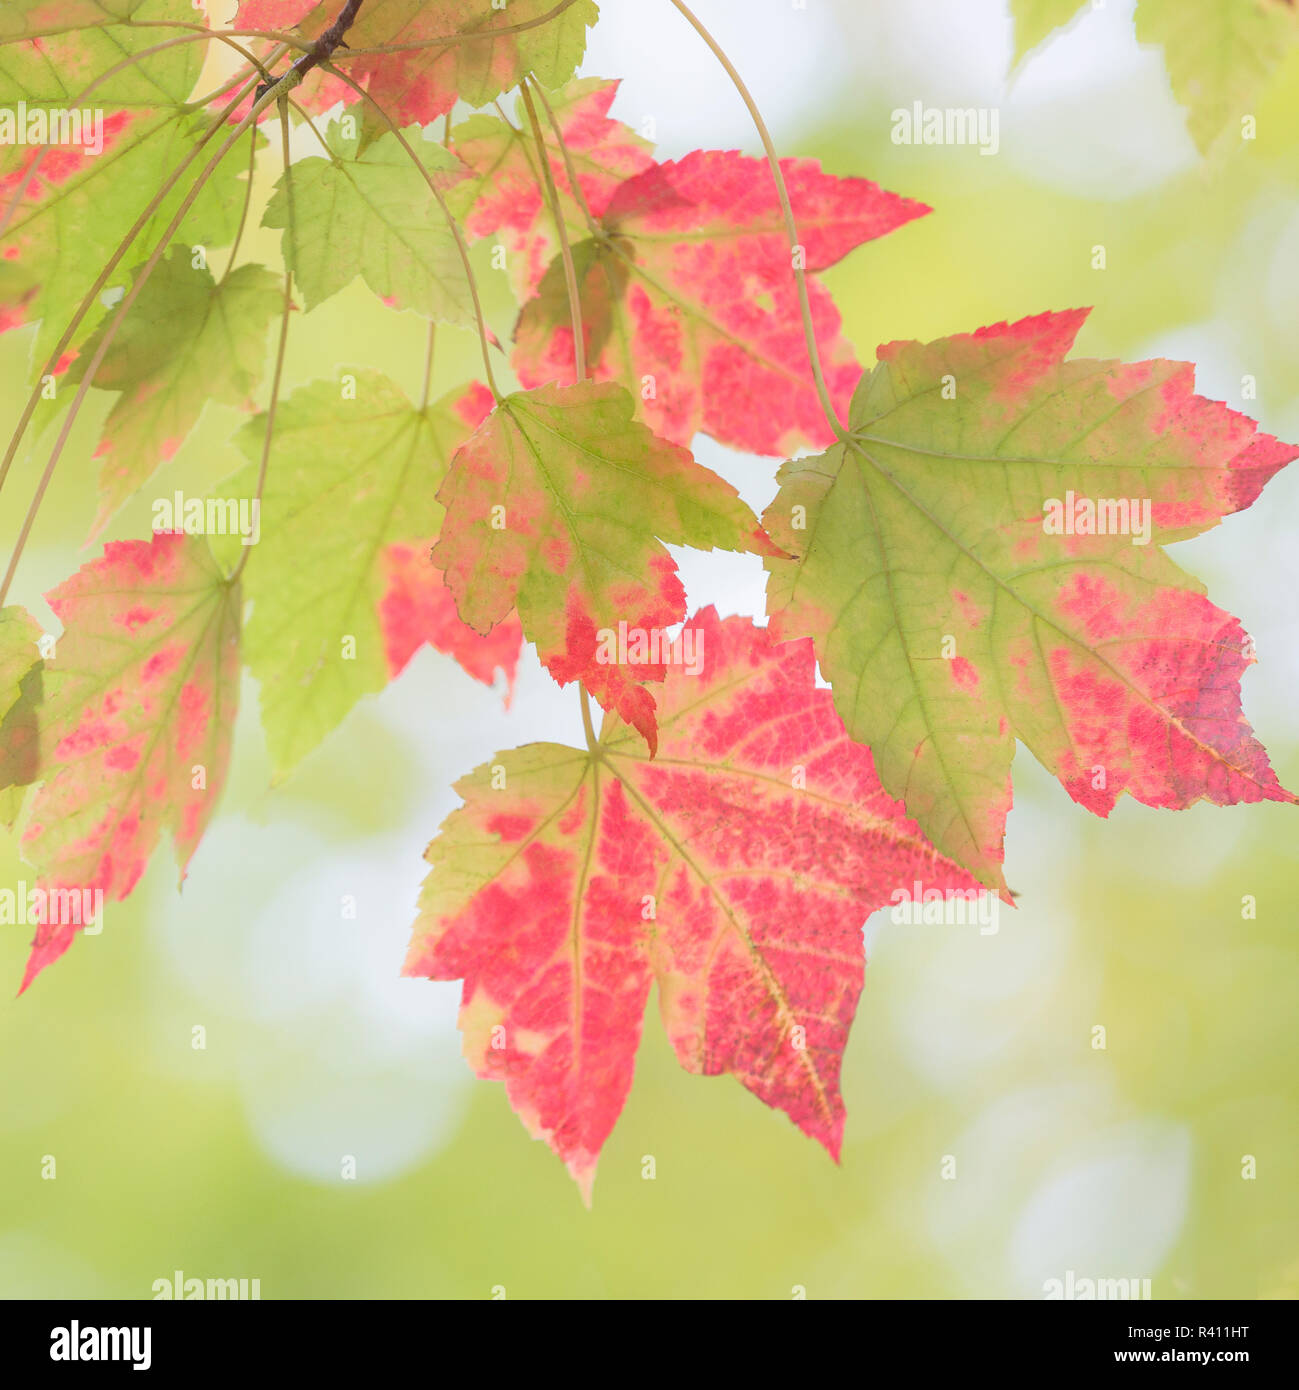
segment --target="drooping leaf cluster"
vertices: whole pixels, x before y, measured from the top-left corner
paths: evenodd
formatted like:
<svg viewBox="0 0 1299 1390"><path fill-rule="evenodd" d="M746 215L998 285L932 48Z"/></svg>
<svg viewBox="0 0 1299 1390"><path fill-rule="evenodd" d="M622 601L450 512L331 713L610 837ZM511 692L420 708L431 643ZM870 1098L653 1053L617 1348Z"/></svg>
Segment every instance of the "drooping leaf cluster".
<svg viewBox="0 0 1299 1390"><path fill-rule="evenodd" d="M1125 790L1149 806L1289 800L1240 711L1240 677L1254 655L1244 631L1162 549L1249 505L1296 452L1195 390L1189 365L1070 358L1082 312L1046 313L929 343L890 342L863 364L818 273L930 211L922 203L807 161L703 150L669 162L610 112L618 84L575 75L598 10L592 0L245 0L229 30L213 29L188 0L17 0L0 11L0 110L23 105L24 136L0 143L0 330L30 333L31 394L0 469L1 485L33 438L51 445L0 590L3 605L48 482L89 393L111 393L100 442L96 537L185 444L211 400L245 410L242 470L149 536L117 539L47 596L62 629L53 647L24 605L0 607L0 809L43 887L126 897L167 834L183 872L215 810L226 775L242 665L254 676L276 777L284 777L427 642L483 682L513 677L524 641L557 682L580 685L589 746L532 745L501 754L456 785L463 801L432 842L407 973L463 981L465 1052L589 1192L597 1157L627 1095L649 986L683 1067L732 1075L837 1155L843 1128L839 1067L863 978L862 921L905 890L1011 899L1001 870L1015 740L1023 742L1081 806L1105 816ZM358 281L390 309L429 321L429 379L437 324L480 335L485 379L419 402L372 369L305 383L285 380L285 342L323 303ZM1137 29L1165 44L1174 91L1191 93L1191 129L1204 146L1247 101L1294 33L1290 7L1261 0L1194 0L1233 42L1211 85L1156 0L1140 0ZM768 627L689 608L670 545L755 553L768 567ZM696 435L782 463L777 496L761 519L690 451ZM483 241L499 252L519 309L505 350L483 320L471 248ZM260 222L279 235L279 260L262 265L245 252L255 173L282 160ZM1100 499L1147 525L1144 538L1076 516L1051 524L1063 498ZM1018 44L1025 52L1078 7L1016 0ZM78 922L40 923L23 986L70 947ZM211 530L253 514L257 533L234 547L210 544ZM289 128L311 144L289 160Z"/></svg>

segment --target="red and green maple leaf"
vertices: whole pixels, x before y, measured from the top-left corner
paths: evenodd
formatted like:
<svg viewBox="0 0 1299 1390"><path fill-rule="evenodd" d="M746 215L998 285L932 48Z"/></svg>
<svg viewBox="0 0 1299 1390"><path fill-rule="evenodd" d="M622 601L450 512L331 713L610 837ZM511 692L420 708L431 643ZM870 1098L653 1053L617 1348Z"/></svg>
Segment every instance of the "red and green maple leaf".
<svg viewBox="0 0 1299 1390"><path fill-rule="evenodd" d="M574 245L590 375L620 382L638 399L644 420L663 438L686 445L700 429L723 444L767 456L833 443L813 382L785 224L772 175L763 162L732 152L696 152L679 161L656 164L619 185L600 218L601 232ZM807 271L825 270L853 249L930 211L861 178L839 178L823 173L817 160L782 160ZM562 264L554 262L519 318L512 361L524 386L574 379L573 336ZM813 324L832 400L845 409L861 372L827 289L808 278Z"/></svg>
<svg viewBox="0 0 1299 1390"><path fill-rule="evenodd" d="M845 1119L840 1087L842 1057L864 979L863 923L870 913L920 882L929 890L975 894L976 881L936 853L879 784L869 751L848 738L827 691L817 687L811 643L777 643L745 619L720 620L711 607L690 620L704 660L698 674L673 666L661 688L659 756L649 761L638 735L613 715L606 719L596 753L543 743L503 753L456 784L465 804L449 816L426 853L430 865L404 973L441 980L465 979L460 1019L466 1057L479 1076L505 1082L508 1099L534 1137L544 1139L567 1166L589 1202L597 1159L628 1094L650 986L657 982L661 1020L682 1067L699 1075L731 1074L838 1158Z"/></svg>
<svg viewBox="0 0 1299 1390"><path fill-rule="evenodd" d="M141 190L155 190L194 148L204 121L189 104L203 64L202 43L182 44L151 53L167 30L139 24L203 23L187 0L80 0L74 4L30 4L18 15L6 4L0 38L35 32L43 38L0 45L0 107L13 108L22 100L28 116L102 109L103 150L95 154L82 145L0 144L0 331L39 319L36 359L43 364L102 269L116 253L150 200ZM187 244L211 248L229 244L238 223L242 174L248 163L246 150L232 150L197 196L178 233ZM183 178L144 220L136 247L151 249L190 188ZM93 314L73 338L73 347L92 331ZM108 288L121 288L128 281L123 267ZM122 18L137 20L137 28L121 24Z"/></svg>
<svg viewBox="0 0 1299 1390"><path fill-rule="evenodd" d="M511 283L521 301L535 294L548 266L561 247L548 203L541 166L521 98L516 107L517 126L496 116L476 115L451 129L450 147L472 173L447 191L447 201L460 217L471 240L494 236L509 252L507 268ZM562 149L549 120L541 128L562 217L571 244L590 235L585 213L570 184L567 164L571 162L581 197L593 218L601 218L619 184L653 165L652 146L623 123L607 116L619 83L593 77L573 82L548 100L563 141Z"/></svg>
<svg viewBox="0 0 1299 1390"><path fill-rule="evenodd" d="M463 621L484 634L517 607L524 635L537 646L538 656L560 685L579 679L605 709L615 709L655 747L654 698L642 682L664 676L661 649L612 661L601 634L616 631L621 622L645 635L660 634L685 618L687 600L674 562L662 542L725 550L775 553L755 518L730 485L694 460L687 450L658 438L634 417L633 401L614 383L549 386L506 397L456 454L438 496L447 512L432 561L443 570Z"/></svg>
<svg viewBox="0 0 1299 1390"><path fill-rule="evenodd" d="M1202 798L1219 804L1296 799L1281 787L1240 709L1240 676L1254 658L1239 621L1217 608L1160 547L1198 534L1252 503L1270 477L1298 454L1225 406L1195 395L1193 367L1163 360L1133 364L1065 358L1087 311L1046 314L930 343L890 342L853 397L847 443L781 468L781 490L763 521L792 559L769 560L768 611L781 636L811 636L849 733L872 747L881 778L942 852L999 888L1015 739L1021 739L1081 805L1106 816L1124 790L1150 806L1183 808ZM1107 502L1130 533L1050 534L1050 518L1076 498ZM1149 544L1130 534L1149 503Z"/></svg>
<svg viewBox="0 0 1299 1390"><path fill-rule="evenodd" d="M218 801L225 780L238 697L240 601L238 584L226 582L204 539L163 532L149 541L110 542L103 553L46 596L65 630L43 672L44 698L39 710L40 770L44 781L34 798L22 844L43 888L62 891L100 891L105 899L124 899L135 886L164 830L171 830L182 876ZM49 922L38 929L22 988L68 949L78 927Z"/></svg>

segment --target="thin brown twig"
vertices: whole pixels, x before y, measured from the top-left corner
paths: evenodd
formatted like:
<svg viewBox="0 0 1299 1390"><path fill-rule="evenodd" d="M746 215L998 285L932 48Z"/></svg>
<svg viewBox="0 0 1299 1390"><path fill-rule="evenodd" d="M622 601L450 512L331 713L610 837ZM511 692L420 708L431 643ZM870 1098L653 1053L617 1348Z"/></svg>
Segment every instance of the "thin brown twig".
<svg viewBox="0 0 1299 1390"><path fill-rule="evenodd" d="M364 0L347 0L346 4L332 25L315 40L309 51L294 63L286 76L293 75L295 80L289 85L296 86L313 70L330 59L336 50L343 45L344 36L354 23ZM270 83L263 83L257 90L258 98L270 89Z"/></svg>
<svg viewBox="0 0 1299 1390"><path fill-rule="evenodd" d="M368 56L448 47L464 43L489 41L541 27L558 17L575 4L577 0L561 0L552 9L534 19L487 30L464 31L403 42L345 49L344 53L335 55L334 61L349 61ZM275 29L237 28L217 29L191 22L164 20L123 20L111 24L94 27L105 29L120 27L137 29L158 28L183 30L204 38L253 38L285 44L307 54L315 48L314 42L292 32ZM55 38L70 32L65 28L29 32L0 39L0 48L14 44L44 38Z"/></svg>

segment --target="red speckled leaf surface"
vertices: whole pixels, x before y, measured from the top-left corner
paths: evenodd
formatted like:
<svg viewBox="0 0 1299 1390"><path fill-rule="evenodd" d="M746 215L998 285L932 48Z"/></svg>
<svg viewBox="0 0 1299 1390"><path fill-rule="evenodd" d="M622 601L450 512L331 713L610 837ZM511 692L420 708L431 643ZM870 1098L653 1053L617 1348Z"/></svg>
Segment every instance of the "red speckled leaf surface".
<svg viewBox="0 0 1299 1390"><path fill-rule="evenodd" d="M510 692L513 688L523 638L518 619L512 615L495 625L485 637L467 626L458 616L453 598L441 572L430 563L428 545L391 544L385 551L384 562L388 587L378 608L390 678L395 679L404 669L420 646L426 643L454 658L467 674L490 686L498 670L504 672Z"/></svg>
<svg viewBox="0 0 1299 1390"><path fill-rule="evenodd" d="M548 1141L589 1199L597 1159L628 1095L649 987L657 983L661 1019L682 1067L699 1075L731 1074L838 1158L845 1120L839 1082L842 1056L864 977L863 924L870 913L919 881L929 890L975 893L976 881L937 854L878 783L869 751L848 739L827 691L816 687L810 642L777 643L745 619L720 620L710 607L686 624L695 634L698 673L672 666L661 690L659 756L648 761L639 737L615 716L606 719L597 757L555 744L535 744L500 755L456 784L466 804L447 819L426 855L431 864L406 965L407 975L465 980L461 1016L465 1054L479 1076L504 1082L510 1102L534 1136Z"/></svg>
<svg viewBox="0 0 1299 1390"><path fill-rule="evenodd" d="M687 446L700 429L726 445L769 456L833 442L812 381L786 230L774 182L764 162L732 152L709 151L653 166L617 187L600 220L607 235L575 245L591 376L623 382L639 401L643 419L662 437ZM788 186L807 271L824 270L858 246L930 211L864 179L830 177L815 160L785 160L780 162ZM555 262L519 318L513 361L523 384L573 379L573 344L562 266ZM861 371L829 294L813 277L808 284L813 321L831 396L845 410Z"/></svg>
<svg viewBox="0 0 1299 1390"><path fill-rule="evenodd" d="M182 876L220 796L225 780L238 695L240 602L238 584L226 584L204 539L163 532L149 541L117 541L46 597L64 627L53 658L45 661L40 743L43 784L35 797L23 841L24 853L45 888L102 892L104 901L124 899L136 884L163 832L171 831ZM22 987L66 951L77 931L75 924L45 922L38 930Z"/></svg>
<svg viewBox="0 0 1299 1390"><path fill-rule="evenodd" d="M549 263L559 251L557 233L547 203L543 175L521 98L512 124L495 116L476 115L452 129L450 147L472 173L447 191L448 202L462 217L471 240L493 236L509 253L506 265L515 293L524 300L536 292ZM569 183L568 162L572 164L583 201L594 218L602 217L619 184L653 165L652 146L622 122L608 116L619 82L593 78L574 82L548 99L568 153L566 162L550 122L541 114L541 125L560 207L571 244L590 235L584 212Z"/></svg>

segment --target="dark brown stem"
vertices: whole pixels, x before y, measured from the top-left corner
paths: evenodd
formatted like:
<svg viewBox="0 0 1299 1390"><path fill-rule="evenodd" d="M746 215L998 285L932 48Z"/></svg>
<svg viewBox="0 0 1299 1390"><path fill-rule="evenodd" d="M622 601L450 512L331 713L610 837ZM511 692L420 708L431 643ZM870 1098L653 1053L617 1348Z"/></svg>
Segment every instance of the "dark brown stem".
<svg viewBox="0 0 1299 1390"><path fill-rule="evenodd" d="M295 76L291 86L297 85L308 73L330 59L338 48L343 45L344 37L355 21L364 0L347 0L345 7L333 24L321 34L312 46L311 50L293 64L289 72ZM269 84L262 84L257 90L258 99L271 88Z"/></svg>

